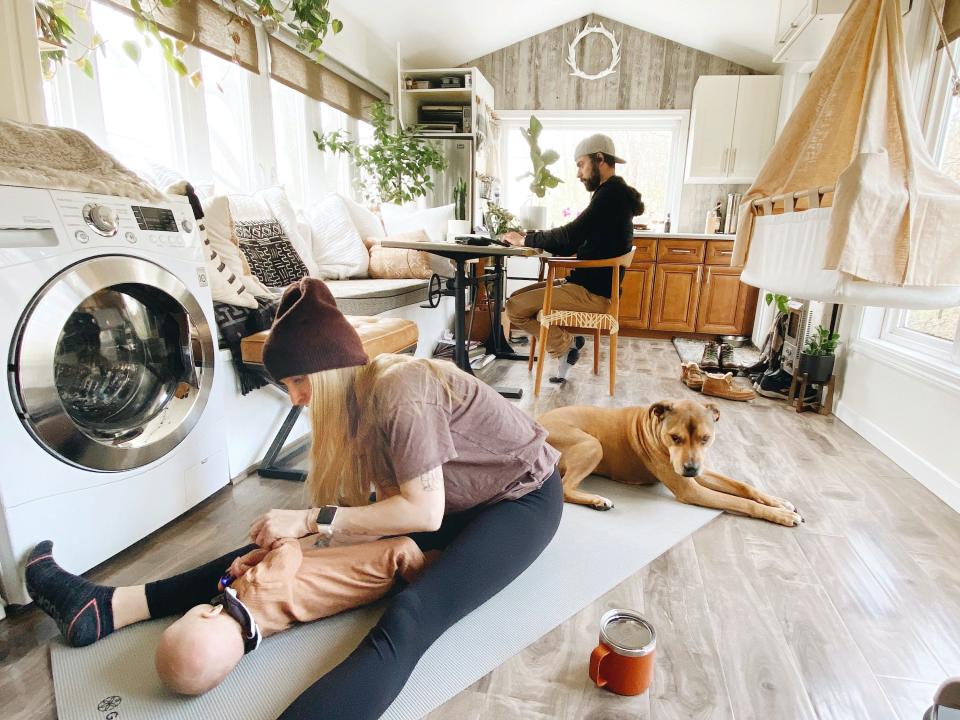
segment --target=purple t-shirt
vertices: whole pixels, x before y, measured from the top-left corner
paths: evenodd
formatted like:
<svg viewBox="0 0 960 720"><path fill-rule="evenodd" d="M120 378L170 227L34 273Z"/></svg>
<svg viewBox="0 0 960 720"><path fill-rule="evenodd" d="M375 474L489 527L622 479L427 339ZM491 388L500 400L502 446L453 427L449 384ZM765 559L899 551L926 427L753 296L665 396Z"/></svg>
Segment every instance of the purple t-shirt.
<svg viewBox="0 0 960 720"><path fill-rule="evenodd" d="M441 376L449 384L453 398L449 398L441 380L424 363L410 362L396 366L379 379L374 389L374 407L382 408L378 422L386 440L389 464L394 476L374 480L379 487L396 486L441 465L444 479L446 512L458 512L477 506L518 498L540 487L552 475L560 454L546 442L547 431L525 413L500 396L494 389L447 362Z"/></svg>

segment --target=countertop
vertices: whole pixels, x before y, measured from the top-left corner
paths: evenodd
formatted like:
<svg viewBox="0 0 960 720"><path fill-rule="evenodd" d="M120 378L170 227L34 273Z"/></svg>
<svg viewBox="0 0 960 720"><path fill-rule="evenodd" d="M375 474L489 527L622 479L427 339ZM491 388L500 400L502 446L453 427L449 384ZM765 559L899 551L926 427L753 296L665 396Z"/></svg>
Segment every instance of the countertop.
<svg viewBox="0 0 960 720"><path fill-rule="evenodd" d="M650 231L634 231L634 238L658 238L679 239L702 240L726 240L730 241L735 240L736 235L732 234L716 234L694 233L669 233Z"/></svg>

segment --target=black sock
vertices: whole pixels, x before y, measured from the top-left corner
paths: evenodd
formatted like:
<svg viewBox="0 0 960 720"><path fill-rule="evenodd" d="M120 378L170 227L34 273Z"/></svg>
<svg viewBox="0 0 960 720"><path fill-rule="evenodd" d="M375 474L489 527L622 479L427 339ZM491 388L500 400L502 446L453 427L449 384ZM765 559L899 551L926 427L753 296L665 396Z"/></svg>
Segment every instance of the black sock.
<svg viewBox="0 0 960 720"><path fill-rule="evenodd" d="M52 541L44 541L37 545L29 555L25 570L27 591L36 604L56 621L67 644L78 647L88 645L113 632L112 598L115 588L92 583L61 568L52 557Z"/></svg>

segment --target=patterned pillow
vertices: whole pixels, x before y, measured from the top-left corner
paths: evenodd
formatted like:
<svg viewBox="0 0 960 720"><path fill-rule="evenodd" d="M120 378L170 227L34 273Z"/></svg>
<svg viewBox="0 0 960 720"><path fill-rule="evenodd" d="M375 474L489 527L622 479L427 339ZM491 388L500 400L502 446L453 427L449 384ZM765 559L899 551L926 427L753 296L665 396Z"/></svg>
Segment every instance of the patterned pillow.
<svg viewBox="0 0 960 720"><path fill-rule="evenodd" d="M308 270L300 256L286 236L278 219L260 221L235 221L235 231L241 249L249 264L254 275L267 286L281 288L298 281L308 275Z"/></svg>

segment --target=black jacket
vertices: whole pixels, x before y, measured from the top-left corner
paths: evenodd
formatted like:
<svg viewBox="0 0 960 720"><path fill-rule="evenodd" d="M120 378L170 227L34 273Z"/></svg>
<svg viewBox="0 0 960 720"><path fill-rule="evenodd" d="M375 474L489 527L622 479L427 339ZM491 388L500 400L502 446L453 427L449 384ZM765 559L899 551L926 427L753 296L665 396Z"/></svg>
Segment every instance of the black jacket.
<svg viewBox="0 0 960 720"><path fill-rule="evenodd" d="M628 252L632 246L633 230L632 218L643 213L643 203L637 190L627 185L620 176L612 176L595 191L587 208L573 221L563 226L549 230L528 233L525 238L525 246L544 249L555 255L564 256L576 255L578 259L591 260L617 257ZM609 268L584 268L575 270L568 276L568 282L579 284L592 293L610 298L612 293L612 275ZM626 269L620 267L621 284Z"/></svg>

